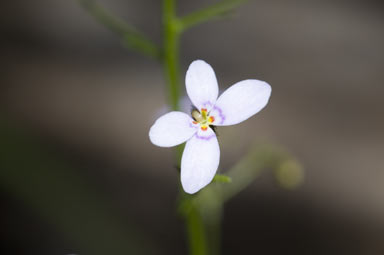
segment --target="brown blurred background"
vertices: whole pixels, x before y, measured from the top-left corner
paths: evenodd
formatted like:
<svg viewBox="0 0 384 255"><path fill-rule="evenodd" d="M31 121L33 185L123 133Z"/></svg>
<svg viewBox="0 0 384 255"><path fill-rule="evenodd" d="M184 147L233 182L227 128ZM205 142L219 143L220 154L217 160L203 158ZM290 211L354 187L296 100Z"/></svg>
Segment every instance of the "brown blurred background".
<svg viewBox="0 0 384 255"><path fill-rule="evenodd" d="M87 254L79 243L82 238L97 250L110 250L116 240L108 232L109 220L99 228L102 217L91 213L107 200L106 214L110 214L117 227L128 231L138 248L130 254L143 254L142 247L151 247L153 254L186 254L183 224L176 212L179 180L177 171L172 167L172 150L154 147L147 138L149 128L158 115L165 110L165 84L160 64L125 49L117 37L93 19L74 1L43 0L29 1L14 0L0 3L1 58L0 117L2 125L3 154L1 190L0 233L2 254ZM305 180L302 186L291 192L277 186L270 172L265 172L249 187L225 206L222 254L384 254L384 85L384 12L382 1L344 0L254 0L241 7L227 19L213 22L191 29L182 37L182 80L190 61L203 58L215 68L221 90L242 79L255 78L269 82L273 89L271 101L263 111L243 124L218 129L222 153L221 168L223 172L238 161L255 142L269 142L282 145L300 160L305 169ZM161 43L161 2L157 0L99 0L103 5L147 33L154 41ZM47 168L64 187L68 187L68 193L49 189L41 191L41 200L36 192L42 183L52 183L39 169L53 159L58 168ZM78 195L71 178L68 171L82 178L101 198L89 203L88 196ZM179 14L183 15L215 1L195 1L179 0ZM42 151L41 162L31 152L36 152L35 146ZM127 254L116 248L108 254ZM18 163L28 173L28 177L19 171ZM66 218L65 208L72 210ZM46 204L58 207L45 209Z"/></svg>

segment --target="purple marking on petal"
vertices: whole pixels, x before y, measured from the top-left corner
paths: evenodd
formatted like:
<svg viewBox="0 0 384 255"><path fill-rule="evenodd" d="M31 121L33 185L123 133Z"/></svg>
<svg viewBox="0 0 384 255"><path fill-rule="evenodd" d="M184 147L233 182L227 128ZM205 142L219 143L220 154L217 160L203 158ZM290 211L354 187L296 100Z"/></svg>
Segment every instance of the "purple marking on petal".
<svg viewBox="0 0 384 255"><path fill-rule="evenodd" d="M211 107L212 105L212 103L208 101L207 101L203 103L204 108L207 108L207 106Z"/></svg>
<svg viewBox="0 0 384 255"><path fill-rule="evenodd" d="M215 137L217 136L214 134L210 136L199 136L198 133L195 133L196 138L203 140L209 141L211 139Z"/></svg>
<svg viewBox="0 0 384 255"><path fill-rule="evenodd" d="M226 118L224 114L223 113L222 109L220 108L215 105L213 108L213 110L217 110L218 114L219 112L220 120L221 118L220 124L223 124Z"/></svg>

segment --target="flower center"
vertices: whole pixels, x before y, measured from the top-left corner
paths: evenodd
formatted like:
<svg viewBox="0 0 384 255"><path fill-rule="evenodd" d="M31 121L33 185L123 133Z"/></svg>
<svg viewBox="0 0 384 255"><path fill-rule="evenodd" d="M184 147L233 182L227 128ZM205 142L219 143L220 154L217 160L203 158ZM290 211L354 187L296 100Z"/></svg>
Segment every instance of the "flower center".
<svg viewBox="0 0 384 255"><path fill-rule="evenodd" d="M196 109L192 111L192 116L195 121L194 120L194 124L198 124L199 122L201 130L205 131L209 128L207 127L212 124L215 120L214 116L209 116L209 113L208 113L206 108L201 108L201 110L200 112L197 110Z"/></svg>

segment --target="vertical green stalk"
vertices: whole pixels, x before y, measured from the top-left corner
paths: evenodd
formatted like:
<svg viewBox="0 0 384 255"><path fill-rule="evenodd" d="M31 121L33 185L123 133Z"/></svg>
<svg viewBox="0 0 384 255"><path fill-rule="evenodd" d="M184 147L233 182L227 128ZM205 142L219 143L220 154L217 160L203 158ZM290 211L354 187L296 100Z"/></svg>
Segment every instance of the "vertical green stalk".
<svg viewBox="0 0 384 255"><path fill-rule="evenodd" d="M180 69L179 62L180 38L182 27L180 21L176 15L176 0L163 0L163 33L164 38L163 45L163 62L165 75L168 86L168 99L172 110L178 110L179 106L180 90ZM192 209L187 212L183 213L187 230L187 236L189 248L189 255L208 255L205 228L204 222L201 214L199 208L192 204L192 199L183 196L182 203L190 203ZM176 156L177 164L179 165L182 153L183 147L178 146L176 150Z"/></svg>
<svg viewBox="0 0 384 255"><path fill-rule="evenodd" d="M170 106L172 110L179 110L180 86L180 72L179 61L180 39L180 23L176 15L176 0L164 0L163 3L163 59L162 57L164 71L168 90L168 101ZM184 146L180 145L175 148L176 159L176 163L179 167Z"/></svg>
<svg viewBox="0 0 384 255"><path fill-rule="evenodd" d="M163 52L163 63L164 67L165 75L168 85L169 98L168 98L170 105L173 110L177 110L179 106L180 89L179 64L180 33L179 21L176 16L175 9L176 9L175 4L176 0L163 0L163 27L164 31Z"/></svg>
<svg viewBox="0 0 384 255"><path fill-rule="evenodd" d="M192 205L189 211L184 214L186 224L188 239L189 243L188 243L191 255L208 255L206 229L201 213L198 207L194 205ZM188 201L192 203L192 199Z"/></svg>

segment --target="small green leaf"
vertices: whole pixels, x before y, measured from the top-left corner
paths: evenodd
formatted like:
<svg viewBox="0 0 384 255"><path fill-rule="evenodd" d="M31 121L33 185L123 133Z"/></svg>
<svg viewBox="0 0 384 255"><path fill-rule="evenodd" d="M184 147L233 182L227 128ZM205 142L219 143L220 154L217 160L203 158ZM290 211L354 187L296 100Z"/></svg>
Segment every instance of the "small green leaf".
<svg viewBox="0 0 384 255"><path fill-rule="evenodd" d="M229 176L218 174L217 173L213 179L213 182L222 183L231 183L232 181L232 180Z"/></svg>
<svg viewBox="0 0 384 255"><path fill-rule="evenodd" d="M197 25L202 24L214 19L225 16L237 7L246 2L248 0L223 0L217 3L206 7L191 13L185 16L180 18L180 22L182 26L182 30L185 30Z"/></svg>

